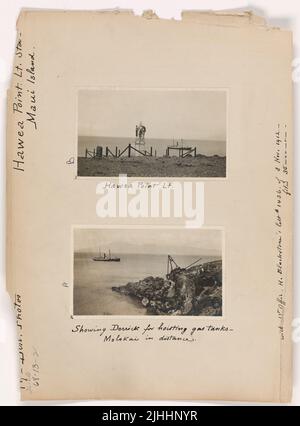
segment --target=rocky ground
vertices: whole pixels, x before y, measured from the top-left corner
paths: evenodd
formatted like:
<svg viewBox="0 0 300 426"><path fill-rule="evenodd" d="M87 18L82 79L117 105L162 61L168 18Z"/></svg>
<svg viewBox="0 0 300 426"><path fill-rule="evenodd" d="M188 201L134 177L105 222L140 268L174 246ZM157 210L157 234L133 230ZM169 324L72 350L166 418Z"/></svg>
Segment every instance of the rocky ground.
<svg viewBox="0 0 300 426"><path fill-rule="evenodd" d="M187 157L183 158L175 157L146 157L142 156L113 158L115 157L104 157L100 159L92 158L78 157L78 176L117 176L120 174L126 174L130 177L226 177L226 157L214 156L205 156L200 154L195 157Z"/></svg>
<svg viewBox="0 0 300 426"><path fill-rule="evenodd" d="M165 278L149 276L137 282L130 282L124 286L112 287L112 290L124 295L138 299L143 306L147 308L147 314L152 315L179 315L218 316L222 315L222 260L208 262L200 265L194 266L187 270L176 268Z"/></svg>

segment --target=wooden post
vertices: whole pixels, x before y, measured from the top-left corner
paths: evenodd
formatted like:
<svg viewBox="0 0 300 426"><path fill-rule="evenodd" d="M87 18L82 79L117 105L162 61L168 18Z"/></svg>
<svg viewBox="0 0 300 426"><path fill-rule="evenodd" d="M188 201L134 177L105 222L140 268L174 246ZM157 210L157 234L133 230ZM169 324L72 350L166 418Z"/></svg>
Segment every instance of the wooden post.
<svg viewBox="0 0 300 426"><path fill-rule="evenodd" d="M86 159L88 155L88 151L86 147L85 153L85 157Z"/></svg>
<svg viewBox="0 0 300 426"><path fill-rule="evenodd" d="M157 151L155 149L155 158L157 155Z"/></svg>
<svg viewBox="0 0 300 426"><path fill-rule="evenodd" d="M151 145L150 152L151 157L152 156L153 150L152 146Z"/></svg>
<svg viewBox="0 0 300 426"><path fill-rule="evenodd" d="M106 157L108 157L108 147L106 147Z"/></svg>
<svg viewBox="0 0 300 426"><path fill-rule="evenodd" d="M96 151L96 156L97 158L101 158L102 156L102 146L97 146Z"/></svg>
<svg viewBox="0 0 300 426"><path fill-rule="evenodd" d="M118 147L116 147L115 152L115 156L118 157Z"/></svg>
<svg viewBox="0 0 300 426"><path fill-rule="evenodd" d="M131 145L129 142L128 149L128 157L131 157Z"/></svg>
<svg viewBox="0 0 300 426"><path fill-rule="evenodd" d="M194 157L196 157L196 146L194 149Z"/></svg>

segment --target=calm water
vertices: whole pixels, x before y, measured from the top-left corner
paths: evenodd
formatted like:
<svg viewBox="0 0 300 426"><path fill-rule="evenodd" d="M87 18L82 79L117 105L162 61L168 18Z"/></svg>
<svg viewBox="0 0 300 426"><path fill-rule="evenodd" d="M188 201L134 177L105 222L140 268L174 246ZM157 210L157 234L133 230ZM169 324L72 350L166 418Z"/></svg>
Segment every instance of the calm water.
<svg viewBox="0 0 300 426"><path fill-rule="evenodd" d="M110 287L115 286L124 285L131 281L137 281L148 276L158 276L165 277L167 270L167 256L132 254L123 255L113 254L122 258L120 262L101 262L93 261L92 258L95 253L81 253L74 256L74 315L145 315L147 311L131 298L112 291ZM177 263L181 266L186 266L197 260L201 256L174 256ZM218 259L215 257L202 257L202 262Z"/></svg>
<svg viewBox="0 0 300 426"><path fill-rule="evenodd" d="M134 138L91 137L87 136L78 136L78 156L85 156L85 149L92 150L98 146L106 147L107 146L115 153L116 146L122 150L130 143L134 146ZM194 141L184 140L184 146L197 147L197 153L209 156L213 155L226 156L226 143L223 141ZM146 145L140 148L150 150L151 145L157 152L157 156L165 155L167 146L172 144L174 140L160 139L146 139ZM172 150L171 155L177 155L179 154Z"/></svg>

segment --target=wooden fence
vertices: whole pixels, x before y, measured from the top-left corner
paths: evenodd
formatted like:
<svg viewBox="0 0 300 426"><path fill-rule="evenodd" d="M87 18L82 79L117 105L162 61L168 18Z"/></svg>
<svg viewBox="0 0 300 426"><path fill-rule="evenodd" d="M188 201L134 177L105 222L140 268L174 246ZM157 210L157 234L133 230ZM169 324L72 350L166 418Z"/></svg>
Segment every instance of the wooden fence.
<svg viewBox="0 0 300 426"><path fill-rule="evenodd" d="M156 158L157 152L158 151L154 150L151 146L149 151L145 150L140 150L136 148L131 144L128 144L122 151L117 147L113 151L107 147L103 148L102 146L98 146L91 151L91 150L86 149L85 154L85 158L97 158L99 159L105 157L111 157L118 158L124 156L131 157L135 152L143 156L153 156L153 154Z"/></svg>
<svg viewBox="0 0 300 426"><path fill-rule="evenodd" d="M196 157L196 147L192 148L193 147L182 147L169 146L166 150L166 156L169 157L170 155L170 151L173 150L179 154L179 157L184 158L188 156L192 156Z"/></svg>
<svg viewBox="0 0 300 426"><path fill-rule="evenodd" d="M122 151L117 147L113 150L107 147L103 148L102 146L98 146L92 150L86 149L85 154L85 158L95 158L100 159L104 157L108 157L119 158L123 156L131 157L136 153L143 156L157 156L157 151L150 147L150 151L144 150L140 150L135 147L131 144L128 144ZM196 147L179 147L169 146L166 150L166 157L170 157L170 153L173 149L174 151L179 154L179 157L184 158L188 156L192 156L196 157L197 153L196 151Z"/></svg>

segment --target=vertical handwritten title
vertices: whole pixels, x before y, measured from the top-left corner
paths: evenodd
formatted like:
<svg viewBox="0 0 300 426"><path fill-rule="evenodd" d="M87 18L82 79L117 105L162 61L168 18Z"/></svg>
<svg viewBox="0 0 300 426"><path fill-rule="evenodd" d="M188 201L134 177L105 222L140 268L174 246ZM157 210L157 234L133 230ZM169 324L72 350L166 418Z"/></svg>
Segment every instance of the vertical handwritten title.
<svg viewBox="0 0 300 426"><path fill-rule="evenodd" d="M35 132L37 129L37 101L35 85L36 85L36 58L35 47L32 47L31 51L25 52L23 48L21 33L18 36L15 52L15 62L13 72L14 79L13 90L13 98L12 109L13 113L16 118L16 147L13 160L13 169L18 171L25 172L25 143L27 128L29 125Z"/></svg>
<svg viewBox="0 0 300 426"><path fill-rule="evenodd" d="M286 291L286 285L285 262L288 261L287 256L284 251L289 242L287 241L288 235L285 231L285 224L286 216L284 212L287 205L287 200L291 195L289 180L288 147L288 133L286 124L282 127L279 123L275 135L275 148L274 159L276 188L275 215L276 256L276 273L277 279L276 285L278 290L276 302L277 308L277 314L279 321L279 331L281 340L285 340L284 322L286 306L286 299L285 295Z"/></svg>

